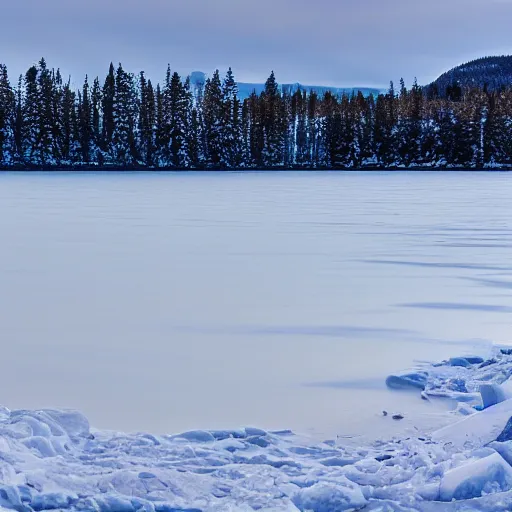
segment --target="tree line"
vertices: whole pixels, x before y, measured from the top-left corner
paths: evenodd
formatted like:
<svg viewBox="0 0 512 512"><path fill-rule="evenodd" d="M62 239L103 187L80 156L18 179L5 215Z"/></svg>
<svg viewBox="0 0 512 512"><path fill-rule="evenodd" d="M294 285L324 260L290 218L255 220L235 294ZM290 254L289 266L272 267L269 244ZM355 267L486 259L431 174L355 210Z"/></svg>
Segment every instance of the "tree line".
<svg viewBox="0 0 512 512"><path fill-rule="evenodd" d="M254 94L241 101L231 68L222 79L218 70L203 83L193 84L168 68L163 84L154 86L143 72L135 75L111 64L105 81L86 79L78 91L43 59L12 86L6 66L0 64L0 169L112 168L117 169L260 169L451 168L507 167L512 165L512 88L490 91L486 87L466 89L452 83L442 94L434 88L422 88L415 82L408 90L402 79L397 91L392 82L386 94L364 96L361 92L336 96L327 91L321 98L314 91L298 90L292 94L280 89L272 72L261 95Z"/></svg>

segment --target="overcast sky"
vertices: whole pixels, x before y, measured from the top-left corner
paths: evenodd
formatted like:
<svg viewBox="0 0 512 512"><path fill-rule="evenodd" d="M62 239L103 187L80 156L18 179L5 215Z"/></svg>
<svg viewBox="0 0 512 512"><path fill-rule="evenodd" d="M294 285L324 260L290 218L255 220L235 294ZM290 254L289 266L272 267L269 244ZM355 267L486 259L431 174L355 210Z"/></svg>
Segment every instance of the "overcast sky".
<svg viewBox="0 0 512 512"><path fill-rule="evenodd" d="M423 85L453 66L479 56L512 53L512 0L94 0L5 0L0 7L0 61L8 64L11 80L44 55L50 67L60 67L65 75L70 74L79 83L85 74L104 76L110 62L122 62L125 69L135 72L143 70L152 78L160 80L164 75L167 64L184 75L196 69L207 72L232 66L238 81L262 82L273 68L279 82L299 82L310 85L369 86L387 86L390 79L398 80L402 75L409 84L416 75Z"/></svg>

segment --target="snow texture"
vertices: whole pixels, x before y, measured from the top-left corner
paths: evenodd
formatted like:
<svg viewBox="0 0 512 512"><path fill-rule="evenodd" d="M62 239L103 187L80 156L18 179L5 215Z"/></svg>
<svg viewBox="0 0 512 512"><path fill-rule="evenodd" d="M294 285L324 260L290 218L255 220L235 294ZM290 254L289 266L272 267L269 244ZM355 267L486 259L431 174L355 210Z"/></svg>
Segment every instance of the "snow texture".
<svg viewBox="0 0 512 512"><path fill-rule="evenodd" d="M0 406L0 510L32 511L59 510L108 512L291 511L333 512L354 510L383 511L425 511L464 510L503 511L512 509L512 399L508 398L512 368L512 354L496 350L487 362L476 358L457 358L388 380L390 387L411 386L422 397L446 396L459 401L452 424L431 434L418 432L418 437L376 441L365 446L344 445L337 440L316 442L288 431L270 432L256 428L228 430L197 430L174 435L127 434L93 430L82 414L72 411L43 410L35 411L25 410L11 411ZM493 389L492 404L477 398L481 385L484 394Z"/></svg>

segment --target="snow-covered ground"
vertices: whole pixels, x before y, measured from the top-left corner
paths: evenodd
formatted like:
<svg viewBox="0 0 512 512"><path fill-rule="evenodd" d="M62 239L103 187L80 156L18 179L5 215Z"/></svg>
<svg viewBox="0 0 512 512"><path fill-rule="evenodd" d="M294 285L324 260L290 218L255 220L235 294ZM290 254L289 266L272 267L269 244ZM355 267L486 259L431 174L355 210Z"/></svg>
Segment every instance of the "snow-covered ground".
<svg viewBox="0 0 512 512"><path fill-rule="evenodd" d="M195 431L169 436L98 431L91 428L87 419L78 412L51 410L0 410L0 508L21 511L58 510L81 510L119 512L144 511L247 511L256 510L333 512L346 510L397 511L415 510L422 511L462 510L503 511L512 509L512 395L508 381L512 373L512 351L496 348L491 358L454 358L437 365L425 365L414 373L389 377L388 385L395 389L407 388L417 393L419 400L437 400L439 396L457 400L458 405L448 426L434 432L419 432L409 438L383 439L364 446L346 445L340 438L317 442L289 431L269 432L256 428L216 431ZM399 421L384 413L381 421Z"/></svg>

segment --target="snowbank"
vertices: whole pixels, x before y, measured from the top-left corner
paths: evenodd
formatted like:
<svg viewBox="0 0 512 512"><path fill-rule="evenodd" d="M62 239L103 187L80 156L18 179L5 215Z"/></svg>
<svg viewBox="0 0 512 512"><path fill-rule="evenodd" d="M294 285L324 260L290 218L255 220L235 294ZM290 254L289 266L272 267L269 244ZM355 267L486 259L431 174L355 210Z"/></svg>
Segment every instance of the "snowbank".
<svg viewBox="0 0 512 512"><path fill-rule="evenodd" d="M299 511L332 512L353 510L420 511L465 510L497 511L512 510L512 402L507 381L512 373L512 355L497 350L491 359L455 358L438 365L424 366L416 372L387 379L392 387L410 387L418 392L418 398L449 397L460 401L452 424L430 435L376 442L362 447L345 446L334 439L316 443L288 431L270 432L255 428L215 431L193 431L171 436L114 433L91 430L87 419L78 412L49 410L37 411L0 409L0 510L32 511L57 510L116 512L239 511ZM491 389L491 395L483 399L479 388L484 385Z"/></svg>

